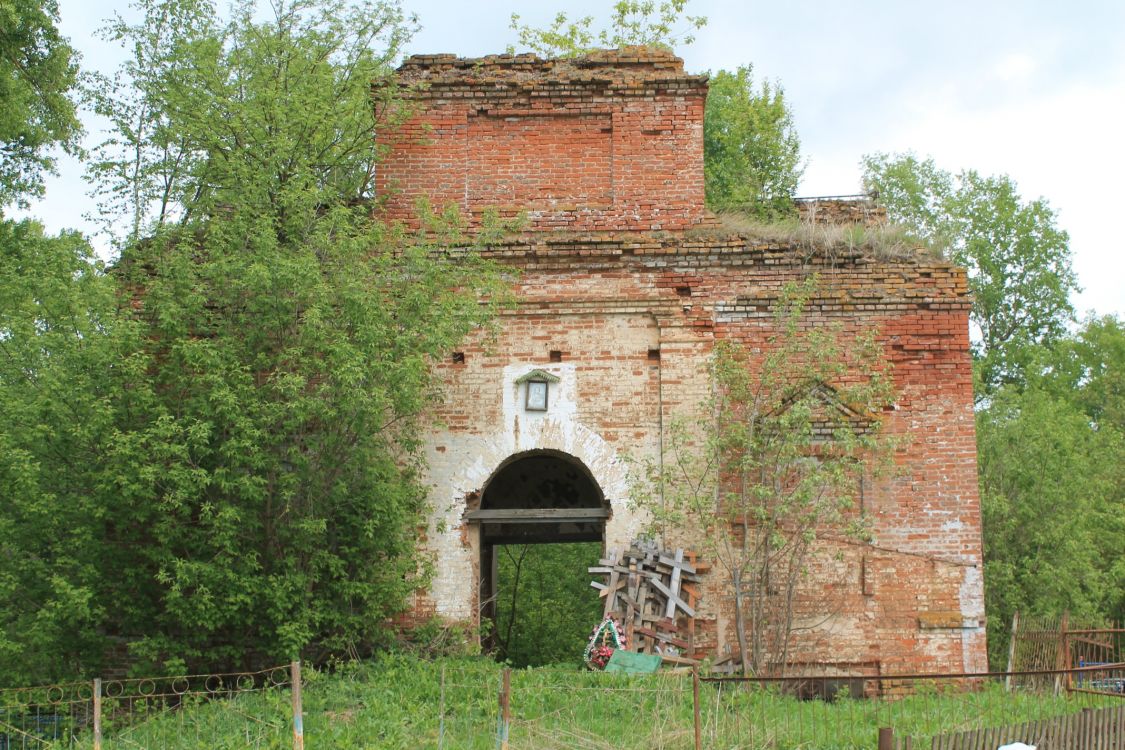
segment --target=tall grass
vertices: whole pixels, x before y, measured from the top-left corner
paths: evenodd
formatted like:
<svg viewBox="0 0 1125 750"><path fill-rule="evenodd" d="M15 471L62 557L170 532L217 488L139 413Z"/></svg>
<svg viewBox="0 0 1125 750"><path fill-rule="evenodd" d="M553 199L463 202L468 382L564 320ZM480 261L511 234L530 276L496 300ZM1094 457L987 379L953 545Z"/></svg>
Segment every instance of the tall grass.
<svg viewBox="0 0 1125 750"><path fill-rule="evenodd" d="M700 709L704 748L820 749L873 748L880 727L893 726L897 735L919 738L965 729L1009 725L1101 705L1120 705L1121 699L1109 696L1062 697L1008 693L991 681L968 692L923 685L901 700L858 699L841 692L834 701L804 700L750 684L703 682ZM481 657L425 661L409 656L391 655L369 662L344 665L331 672L309 672L304 688L304 725L308 748L368 748L414 750L421 748L490 750L496 746L501 665ZM692 675L671 673L642 676L583 672L566 667L514 670L511 676L511 716L510 745L512 749L611 748L615 750L685 750L693 747ZM228 700L189 705L178 711L156 711L149 720L108 726L105 750L132 748L189 749L202 748L291 748L289 690L273 688ZM91 747L89 736L82 735L78 747Z"/></svg>

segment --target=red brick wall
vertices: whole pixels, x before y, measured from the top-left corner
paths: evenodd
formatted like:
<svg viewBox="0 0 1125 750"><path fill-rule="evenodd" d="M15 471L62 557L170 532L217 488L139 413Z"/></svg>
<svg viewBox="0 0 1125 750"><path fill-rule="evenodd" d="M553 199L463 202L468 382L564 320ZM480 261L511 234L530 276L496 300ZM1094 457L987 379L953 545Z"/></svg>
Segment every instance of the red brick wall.
<svg viewBox="0 0 1125 750"><path fill-rule="evenodd" d="M985 654L980 530L968 332L969 297L964 271L923 256L882 260L845 247L809 249L728 234L702 221L702 77L684 75L680 61L664 53L629 51L566 62L502 56L470 61L441 56L410 59L400 72L404 83L429 82L417 96L421 109L395 140L380 177L387 216L410 223L413 199L427 195L434 204L454 203L470 218L491 207L529 212L528 230L487 251L521 271L514 285L519 304L502 314L498 334L464 342L459 358L439 367L447 388L428 447L434 514L426 540L437 570L431 593L418 597L418 610L471 621L478 609L479 543L462 513L496 466L517 451L544 448L581 457L605 493L612 515L606 532L609 546L626 544L647 523L625 464L667 456L667 426L676 418L692 419L709 392L708 357L717 338L738 339L752 350L765 346L779 292L786 283L818 274L822 290L807 308L809 325L839 324L850 333L874 329L892 366L898 398L886 428L902 438L895 477L864 491L864 509L873 520L871 544L829 544L811 566L796 612L808 627L794 646L794 659L807 664L864 665L886 672L983 670ZM697 644L721 652L734 641L730 596L714 572L705 587ZM561 379L547 414L528 414L514 399L514 378L531 367L548 369ZM688 530L671 530L669 542L698 547Z"/></svg>
<svg viewBox="0 0 1125 750"><path fill-rule="evenodd" d="M969 297L962 270L922 258L882 262L837 248L814 254L738 236L674 237L626 234L593 242L580 238L525 239L494 247L495 256L521 269L516 291L521 305L504 314L498 338L465 342L463 363L442 365L448 395L437 416L448 428L434 437L442 450L433 455L435 477L455 474L456 450L469 438L491 446L506 429L499 405L507 384L502 371L514 364L551 368L549 353L558 350L574 381L575 411L562 417L588 428L622 455L638 460L659 454L663 430L673 419L691 415L708 393L707 357L716 338L732 338L759 349L772 331L772 309L781 286L816 272L823 292L808 305L808 325L840 324L846 333L875 329L891 364L898 397L886 428L903 438L894 478L864 490L864 509L872 521L872 543L827 543L815 561L797 603L797 617L814 626L794 643L794 659L804 664L876 664L884 673L984 669L984 651L979 500L977 491L968 328ZM707 584L697 644L721 652L735 643L730 595L715 574ZM473 544L456 510L445 521L458 527L457 544ZM632 513L630 496L609 497L616 516ZM672 542L699 548L684 532ZM464 570L466 589L472 586L470 573Z"/></svg>
<svg viewBox="0 0 1125 750"><path fill-rule="evenodd" d="M660 50L634 49L606 52L576 61L542 60L530 55L459 59L448 56L414 56L399 69L399 81L404 87L426 86L411 94L420 110L396 132L376 135L390 150L377 175L378 192L385 200L386 217L413 225L416 201L423 196L436 206L456 205L475 224L485 209L496 209L504 216L526 215L531 230L674 230L691 226L703 218L702 120L707 77L684 74L680 59Z"/></svg>

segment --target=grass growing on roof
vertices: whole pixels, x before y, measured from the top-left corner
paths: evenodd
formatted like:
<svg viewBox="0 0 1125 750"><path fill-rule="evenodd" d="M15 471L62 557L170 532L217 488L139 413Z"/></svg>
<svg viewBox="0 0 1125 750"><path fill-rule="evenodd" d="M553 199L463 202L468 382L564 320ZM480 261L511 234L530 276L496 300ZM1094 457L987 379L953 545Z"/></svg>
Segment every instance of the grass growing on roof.
<svg viewBox="0 0 1125 750"><path fill-rule="evenodd" d="M883 261L900 260L933 260L942 258L942 251L918 239L905 227L895 224L876 225L867 227L856 224L823 224L791 219L768 222L743 214L730 212L717 215L722 230L765 242L791 246L812 251L830 252L834 250L844 250L863 253Z"/></svg>

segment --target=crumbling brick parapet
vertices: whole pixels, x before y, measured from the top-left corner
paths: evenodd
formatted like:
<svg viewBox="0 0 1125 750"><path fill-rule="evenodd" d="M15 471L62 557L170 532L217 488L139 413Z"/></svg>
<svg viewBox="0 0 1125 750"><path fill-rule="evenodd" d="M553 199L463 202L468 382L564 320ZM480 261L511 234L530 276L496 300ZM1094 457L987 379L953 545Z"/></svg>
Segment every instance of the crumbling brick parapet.
<svg viewBox="0 0 1125 750"><path fill-rule="evenodd" d="M684 73L682 60L663 50L640 47L596 52L578 59L544 60L532 55L503 55L467 59L444 55L415 56L404 62L397 80L420 111L392 135L382 136L389 152L377 175L377 189L385 200L385 217L415 226L414 207L421 197L438 206L456 205L471 227L478 226L486 209L504 216L525 216L529 231L683 230L705 219L702 149L707 76Z"/></svg>

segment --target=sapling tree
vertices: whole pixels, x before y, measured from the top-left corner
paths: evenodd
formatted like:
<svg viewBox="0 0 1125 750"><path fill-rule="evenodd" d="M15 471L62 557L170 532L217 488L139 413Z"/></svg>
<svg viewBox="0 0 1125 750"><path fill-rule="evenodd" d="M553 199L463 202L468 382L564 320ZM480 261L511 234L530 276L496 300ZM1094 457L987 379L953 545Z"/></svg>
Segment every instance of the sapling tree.
<svg viewBox="0 0 1125 750"><path fill-rule="evenodd" d="M620 0L613 4L608 26L596 29L594 16L572 18L565 12L558 12L547 29L522 24L519 14L511 14L511 28L518 32L520 46L546 57L576 57L598 47L615 48L629 45L652 46L669 49L678 44L691 44L694 40L693 32L704 27L708 21L705 17L686 15L687 0Z"/></svg>
<svg viewBox="0 0 1125 750"><path fill-rule="evenodd" d="M711 210L743 212L766 220L784 217L794 212L793 198L803 170L799 141L784 90L778 82L763 81L755 85L751 66L747 65L730 72L721 70L712 75L705 109L704 132L704 155L706 199Z"/></svg>
<svg viewBox="0 0 1125 750"><path fill-rule="evenodd" d="M735 628L745 674L781 674L786 667L798 618L797 599L814 558L830 554L829 538L863 540L867 533L864 517L856 505L862 482L878 476L892 464L895 441L882 431L882 413L892 402L892 389L888 369L874 331L850 332L807 320L806 308L818 290L815 278L785 287L771 322L762 329L763 339L753 350L731 340L717 342L711 364L713 394L691 419L673 424L662 469L651 473L663 502L650 502L657 523L684 525L701 545L733 602Z"/></svg>

